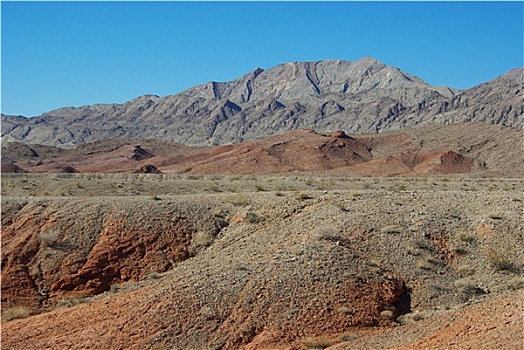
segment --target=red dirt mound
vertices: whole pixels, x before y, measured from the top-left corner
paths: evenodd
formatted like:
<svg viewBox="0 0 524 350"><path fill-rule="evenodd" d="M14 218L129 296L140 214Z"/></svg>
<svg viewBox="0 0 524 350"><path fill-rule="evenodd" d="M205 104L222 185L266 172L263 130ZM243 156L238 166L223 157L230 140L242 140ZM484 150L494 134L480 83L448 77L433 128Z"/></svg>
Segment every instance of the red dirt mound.
<svg viewBox="0 0 524 350"><path fill-rule="evenodd" d="M14 147L4 149L13 152L13 164L30 172L61 172L64 166L70 166L81 172L124 172L131 173L144 166L154 166L163 173L240 174L255 174L311 172L325 172L352 175L379 176L413 176L443 174L473 174L485 176L520 176L516 170L522 166L523 156L513 147L522 138L518 131L507 128L473 124L425 127L381 134L348 136L341 130L327 136L307 130L296 130L279 135L233 145L220 146L210 149L200 149L185 147L154 146L151 151L136 144L122 145L115 149L107 145L103 148L95 147L96 152L86 152L87 146L79 147L77 152L69 150L58 157L56 152L47 151L51 158L28 156L27 150Z"/></svg>

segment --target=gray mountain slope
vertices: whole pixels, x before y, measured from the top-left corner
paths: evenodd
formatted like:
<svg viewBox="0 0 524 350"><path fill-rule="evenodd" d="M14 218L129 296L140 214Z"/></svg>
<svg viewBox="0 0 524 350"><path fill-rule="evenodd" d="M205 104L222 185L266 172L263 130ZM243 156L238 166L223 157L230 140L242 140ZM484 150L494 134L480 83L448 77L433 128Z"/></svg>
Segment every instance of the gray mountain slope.
<svg viewBox="0 0 524 350"><path fill-rule="evenodd" d="M522 128L524 109L524 92L523 69L519 68L487 83L462 91L447 87L434 87L414 76L371 58L365 58L354 62L335 60L285 63L266 70L259 68L230 82L209 82L170 96L145 95L122 104L100 104L75 108L71 107L61 108L31 119L2 115L2 138L13 139L30 143L66 147L105 139L126 137L177 142L189 145L213 145L242 142L301 128L323 131L344 130L349 133L370 133L399 129L417 125L474 122L504 125L515 128Z"/></svg>

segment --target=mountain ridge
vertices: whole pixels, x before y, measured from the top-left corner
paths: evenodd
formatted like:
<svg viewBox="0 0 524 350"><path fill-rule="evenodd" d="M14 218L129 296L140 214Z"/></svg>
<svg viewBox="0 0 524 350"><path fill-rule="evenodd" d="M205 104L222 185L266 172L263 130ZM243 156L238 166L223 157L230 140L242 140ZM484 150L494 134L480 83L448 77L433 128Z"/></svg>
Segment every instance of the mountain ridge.
<svg viewBox="0 0 524 350"><path fill-rule="evenodd" d="M98 104L79 107L60 108L30 119L2 115L2 137L10 136L16 140L54 146L66 147L113 138L147 138L193 145L204 146L237 143L302 128L325 132L343 130L352 133L375 133L418 125L475 122L505 125L514 128L522 128L521 117L524 113L524 97L523 68L517 68L493 80L462 91L449 87L434 87L413 75L369 57L356 61L330 60L284 63L266 70L259 68L229 82L210 82L187 89L177 94L160 97L156 95L143 95L122 104Z"/></svg>

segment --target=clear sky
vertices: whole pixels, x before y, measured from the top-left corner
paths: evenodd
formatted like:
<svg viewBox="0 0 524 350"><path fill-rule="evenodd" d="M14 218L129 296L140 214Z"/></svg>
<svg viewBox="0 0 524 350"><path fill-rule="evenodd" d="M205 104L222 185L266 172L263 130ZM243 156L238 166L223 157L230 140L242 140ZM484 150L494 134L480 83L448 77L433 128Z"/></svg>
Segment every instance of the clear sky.
<svg viewBox="0 0 524 350"><path fill-rule="evenodd" d="M321 60L329 58L353 61L369 56L413 74L433 85L446 85L464 89L488 81L514 68L523 66L523 2L515 2L15 2L1 1L1 33L2 113L18 115L35 116L56 108L101 103L121 103L144 94L169 95L209 81L230 81L258 67L266 69L284 62Z"/></svg>

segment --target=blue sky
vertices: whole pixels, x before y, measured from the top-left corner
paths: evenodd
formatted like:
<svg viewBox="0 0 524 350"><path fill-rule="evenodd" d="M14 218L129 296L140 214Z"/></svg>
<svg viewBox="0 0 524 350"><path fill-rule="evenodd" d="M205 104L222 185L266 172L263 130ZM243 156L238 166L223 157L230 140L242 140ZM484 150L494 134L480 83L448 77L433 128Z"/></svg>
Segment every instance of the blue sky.
<svg viewBox="0 0 524 350"><path fill-rule="evenodd" d="M258 67L266 69L284 62L321 60L329 58L353 61L369 56L413 74L433 85L446 85L464 89L492 79L512 69L523 65L523 2L11 2L1 1L2 113L33 116L64 106L78 106L97 103L121 103L144 94L169 95L208 81L230 81Z"/></svg>

